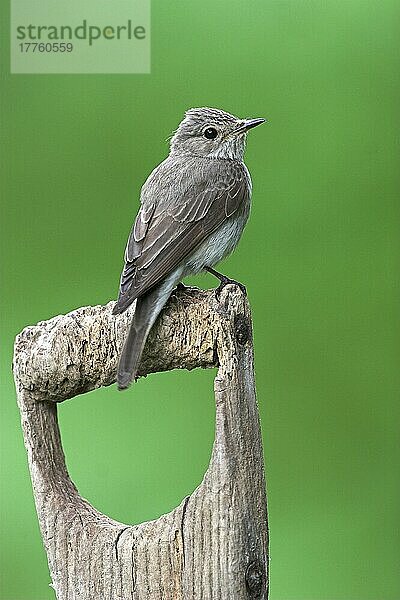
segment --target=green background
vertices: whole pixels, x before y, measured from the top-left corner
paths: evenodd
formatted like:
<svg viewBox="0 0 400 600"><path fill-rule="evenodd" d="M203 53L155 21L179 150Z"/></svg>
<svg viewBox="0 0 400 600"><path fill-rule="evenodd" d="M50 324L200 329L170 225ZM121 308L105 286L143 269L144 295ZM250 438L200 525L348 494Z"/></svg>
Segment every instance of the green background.
<svg viewBox="0 0 400 600"><path fill-rule="evenodd" d="M400 380L397 356L398 324L398 128L399 84L398 1L203 0L199 2L152 0L152 75L9 76L7 30L2 37L2 129L3 149L1 267L2 271L1 406L2 481L1 600L44 600L53 596L35 513L10 368L13 338L24 326L83 305L103 303L116 296L125 240L138 207L139 189L147 175L168 151L166 140L188 107L206 105L223 108L241 116L266 117L270 123L250 132L246 160L254 180L253 213L239 247L221 269L246 284L254 315L257 384L266 458L271 539L271 600L399 600L400 594L398 519L399 494L398 393ZM66 402L59 410L63 439L70 471L81 493L99 509L120 521L136 523L170 510L199 483L208 463L214 434L213 371L153 374L122 396L113 386ZM200 286L214 286L214 279L204 276L195 279ZM3 2L5 30L9 19Z"/></svg>

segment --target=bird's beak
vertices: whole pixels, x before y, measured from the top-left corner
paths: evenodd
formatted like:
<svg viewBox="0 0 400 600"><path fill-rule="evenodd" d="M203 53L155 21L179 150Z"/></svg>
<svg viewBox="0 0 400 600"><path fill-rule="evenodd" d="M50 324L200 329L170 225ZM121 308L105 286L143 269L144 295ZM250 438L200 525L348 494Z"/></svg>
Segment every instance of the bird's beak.
<svg viewBox="0 0 400 600"><path fill-rule="evenodd" d="M246 132L250 129L255 127L265 122L265 118L256 118L254 119L247 119L243 121L240 125L238 129L236 129L235 133L241 133Z"/></svg>

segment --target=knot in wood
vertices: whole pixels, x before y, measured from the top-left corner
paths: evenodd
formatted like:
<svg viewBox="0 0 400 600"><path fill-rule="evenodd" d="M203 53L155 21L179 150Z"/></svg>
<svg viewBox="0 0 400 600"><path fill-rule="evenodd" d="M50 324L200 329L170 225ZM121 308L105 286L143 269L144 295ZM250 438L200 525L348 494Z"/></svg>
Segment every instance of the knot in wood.
<svg viewBox="0 0 400 600"><path fill-rule="evenodd" d="M263 569L260 563L254 561L248 565L245 576L246 584L249 593L252 598L259 598L262 592L263 576Z"/></svg>
<svg viewBox="0 0 400 600"><path fill-rule="evenodd" d="M235 336L237 341L240 345L244 345L249 340L250 336L250 325L246 316L242 314L236 314L234 318L234 326Z"/></svg>

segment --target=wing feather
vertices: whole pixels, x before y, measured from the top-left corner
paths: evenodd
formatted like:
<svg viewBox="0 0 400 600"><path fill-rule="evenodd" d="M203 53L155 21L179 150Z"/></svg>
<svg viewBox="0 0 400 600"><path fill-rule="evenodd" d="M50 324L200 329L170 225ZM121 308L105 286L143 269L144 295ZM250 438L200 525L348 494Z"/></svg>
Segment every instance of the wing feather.
<svg viewBox="0 0 400 600"><path fill-rule="evenodd" d="M250 183L247 169L239 163L219 165L220 161L206 161L202 169L190 169L187 163L168 165L168 158L151 175L142 190L141 206L128 240L125 256L125 265L121 276L120 293L114 312L122 312L136 298L148 291L183 261L210 235L238 210L242 203L248 199L250 192Z"/></svg>

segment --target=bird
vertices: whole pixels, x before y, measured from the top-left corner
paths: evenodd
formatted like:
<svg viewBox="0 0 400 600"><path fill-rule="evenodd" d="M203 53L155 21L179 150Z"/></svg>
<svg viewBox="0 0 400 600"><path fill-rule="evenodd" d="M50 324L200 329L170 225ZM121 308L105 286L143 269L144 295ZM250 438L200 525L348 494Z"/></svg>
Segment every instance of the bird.
<svg viewBox="0 0 400 600"><path fill-rule="evenodd" d="M119 390L127 389L136 379L140 360L148 334L174 289L184 277L204 271L210 272L220 280L218 291L227 283L237 283L212 268L232 252L238 243L250 213L252 184L249 172L243 161L247 132L266 121L262 118L242 119L220 109L203 107L188 109L170 140L169 156L155 168L141 188L140 207L129 236L124 255L124 266L121 274L118 298L113 309L113 315L122 314L136 299L136 307L118 363L117 384Z"/></svg>

